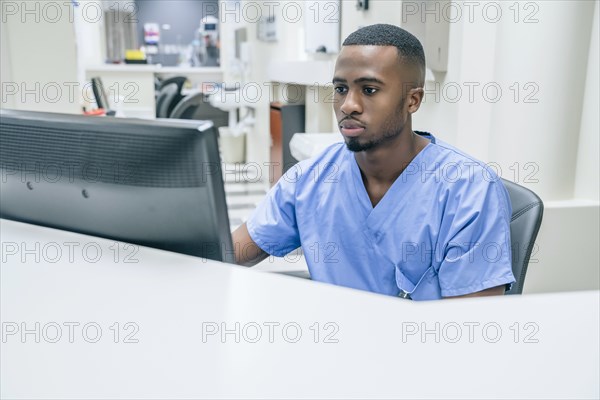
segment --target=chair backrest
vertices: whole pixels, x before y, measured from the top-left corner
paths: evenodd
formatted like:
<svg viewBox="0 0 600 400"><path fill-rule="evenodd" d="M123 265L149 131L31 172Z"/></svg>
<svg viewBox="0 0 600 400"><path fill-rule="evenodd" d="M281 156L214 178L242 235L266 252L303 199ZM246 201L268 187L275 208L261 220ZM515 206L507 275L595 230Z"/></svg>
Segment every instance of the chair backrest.
<svg viewBox="0 0 600 400"><path fill-rule="evenodd" d="M98 107L108 111L110 108L108 97L104 88L104 86L100 77L91 77L92 88L93 94Z"/></svg>
<svg viewBox="0 0 600 400"><path fill-rule="evenodd" d="M159 90L169 84L173 83L177 84L179 93L181 93L182 89L184 85L187 80L187 77L183 76L177 76L169 78L168 78L161 81L159 86L158 89Z"/></svg>
<svg viewBox="0 0 600 400"><path fill-rule="evenodd" d="M174 83L172 83L162 87L159 93L157 100L156 113L156 117L161 118L168 118L170 113L169 110L174 108L178 100L177 97L179 93L177 85Z"/></svg>
<svg viewBox="0 0 600 400"><path fill-rule="evenodd" d="M158 116L158 100L161 90L167 86L171 84L177 84L177 93L172 101L168 105L167 110L167 114L160 117L163 118L167 118L171 113L176 105L185 97L182 93L183 86L188 79L184 76L177 76L165 79L158 78L160 77L155 77L155 98L157 106L157 118Z"/></svg>
<svg viewBox="0 0 600 400"><path fill-rule="evenodd" d="M219 127L228 126L228 112L219 109L211 105L204 93L196 93L188 96L179 102L171 114L169 118L204 120L211 120L215 127Z"/></svg>
<svg viewBox="0 0 600 400"><path fill-rule="evenodd" d="M516 282L506 294L521 294L523 290L524 282L531 254L543 217L543 202L535 193L528 189L508 180L501 179L509 194L512 206L512 214L510 224L511 237L512 267Z"/></svg>

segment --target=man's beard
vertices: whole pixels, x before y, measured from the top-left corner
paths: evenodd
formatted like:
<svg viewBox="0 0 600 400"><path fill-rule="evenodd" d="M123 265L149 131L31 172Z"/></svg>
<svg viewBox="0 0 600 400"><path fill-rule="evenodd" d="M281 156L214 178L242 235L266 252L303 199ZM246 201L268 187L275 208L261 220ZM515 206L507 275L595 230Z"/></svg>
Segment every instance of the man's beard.
<svg viewBox="0 0 600 400"><path fill-rule="evenodd" d="M360 142L359 138L355 137L348 138L345 142L348 149L353 152L359 152L366 151L374 149L381 147L387 143L392 141L396 138L401 134L401 130L393 131L373 140L363 143Z"/></svg>
<svg viewBox="0 0 600 400"><path fill-rule="evenodd" d="M358 137L353 137L347 138L345 142L348 149L353 152L361 152L375 149L383 146L399 137L404 127L405 122L395 116L385 123L382 130L385 132L379 137L364 143L361 143ZM403 98L396 111L397 116L401 114L404 103L404 99Z"/></svg>

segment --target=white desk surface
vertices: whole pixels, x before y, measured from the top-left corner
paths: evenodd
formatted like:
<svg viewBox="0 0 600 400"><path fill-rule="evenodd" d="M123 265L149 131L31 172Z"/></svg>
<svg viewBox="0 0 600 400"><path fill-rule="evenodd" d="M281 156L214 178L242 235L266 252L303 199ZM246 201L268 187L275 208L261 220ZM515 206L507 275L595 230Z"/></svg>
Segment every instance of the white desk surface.
<svg viewBox="0 0 600 400"><path fill-rule="evenodd" d="M258 398L305 397L348 398L599 398L599 292L589 292L451 300L418 303L225 264L147 248L138 248L136 253L111 241L9 221L0 219L2 248L1 293L2 344L0 382L2 398L190 398L249 397ZM236 322L240 324L239 343L232 332L224 336L206 334L209 328L223 324L234 332ZM35 333L10 335L10 331L21 326ZM432 330L423 337L409 334L413 328ZM131 334L138 343L126 343L126 334ZM257 326L261 327L262 336L257 339ZM36 344L36 321L40 340ZM301 338L296 335L298 326L302 331ZM59 339L56 326L62 327Z"/></svg>

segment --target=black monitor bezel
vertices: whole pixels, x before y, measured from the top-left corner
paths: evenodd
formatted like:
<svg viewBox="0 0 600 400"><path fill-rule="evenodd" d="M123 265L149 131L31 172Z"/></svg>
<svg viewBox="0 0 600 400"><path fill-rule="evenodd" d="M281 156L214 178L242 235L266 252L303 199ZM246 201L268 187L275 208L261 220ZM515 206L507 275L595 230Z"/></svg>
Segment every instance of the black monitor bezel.
<svg viewBox="0 0 600 400"><path fill-rule="evenodd" d="M231 234L225 192L220 155L218 149L218 131L210 121L164 120L151 120L97 117L66 114L0 109L0 125L4 124L19 125L26 127L34 127L42 132L46 129L61 126L68 126L79 135L89 135L99 131L112 133L117 132L121 135L141 135L145 137L160 133L163 137L169 134L174 136L181 135L194 135L194 142L198 149L207 146L202 153L198 150L198 157L202 158L202 162L212 165L212 173L206 176L206 182L213 204L203 206L211 207L216 221L219 251L217 255L206 257L220 261L234 263ZM0 218L35 224L95 236L119 240L135 244L147 244L121 238L117 238L89 229L74 226L51 224L29 218L24 210L20 215L7 215L4 211L3 200L0 204ZM4 160L0 160L0 168L2 172L1 187L5 178L5 165ZM10 143L3 141L0 133L0 146L8 146L5 150L10 148ZM161 248L165 250L178 251L165 248ZM199 254L182 253L199 256ZM4 197L0 189L0 197Z"/></svg>

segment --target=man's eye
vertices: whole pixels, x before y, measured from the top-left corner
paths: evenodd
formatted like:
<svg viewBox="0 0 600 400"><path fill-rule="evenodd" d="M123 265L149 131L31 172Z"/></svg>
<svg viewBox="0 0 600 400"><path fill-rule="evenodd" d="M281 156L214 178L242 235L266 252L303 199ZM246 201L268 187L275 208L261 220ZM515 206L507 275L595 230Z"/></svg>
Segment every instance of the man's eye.
<svg viewBox="0 0 600 400"><path fill-rule="evenodd" d="M344 94L347 90L347 88L342 86L338 86L334 88L335 92L339 94Z"/></svg>
<svg viewBox="0 0 600 400"><path fill-rule="evenodd" d="M371 95L376 93L378 89L370 87L367 87L363 89L366 94Z"/></svg>

